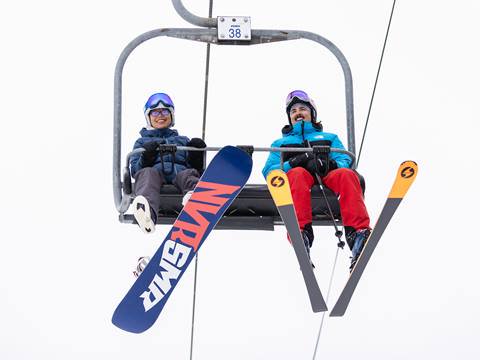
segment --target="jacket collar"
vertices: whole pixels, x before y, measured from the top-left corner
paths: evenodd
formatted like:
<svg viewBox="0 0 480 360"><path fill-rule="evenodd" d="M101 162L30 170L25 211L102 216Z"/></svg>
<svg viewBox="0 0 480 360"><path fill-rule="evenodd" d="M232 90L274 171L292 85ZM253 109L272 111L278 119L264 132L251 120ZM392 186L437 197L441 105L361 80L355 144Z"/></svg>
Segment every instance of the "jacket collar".
<svg viewBox="0 0 480 360"><path fill-rule="evenodd" d="M282 128L282 133L284 137L286 136L290 136L294 135L298 136L302 136L302 133L307 134L317 132L322 132L323 130L323 126L319 123L314 123L307 121L308 122L303 122L299 122L292 126L293 125L287 125ZM303 123L303 131L302 128L302 123Z"/></svg>
<svg viewBox="0 0 480 360"><path fill-rule="evenodd" d="M143 127L140 131L141 136L144 137L160 137L165 138L169 137L176 136L178 135L178 131L170 128L156 129L149 130Z"/></svg>

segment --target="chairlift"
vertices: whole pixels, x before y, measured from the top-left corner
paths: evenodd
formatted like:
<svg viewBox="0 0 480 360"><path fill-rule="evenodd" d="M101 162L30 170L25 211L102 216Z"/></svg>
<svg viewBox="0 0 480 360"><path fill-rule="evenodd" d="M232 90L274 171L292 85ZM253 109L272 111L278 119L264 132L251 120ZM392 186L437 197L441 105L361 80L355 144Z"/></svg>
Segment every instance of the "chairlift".
<svg viewBox="0 0 480 360"><path fill-rule="evenodd" d="M256 30L250 28L250 18L243 16L220 16L216 18L203 18L192 14L185 8L180 0L172 0L173 5L180 16L189 22L202 28L161 28L144 33L134 39L125 47L117 61L114 78L113 186L115 206L119 214L119 222L135 224L135 218L127 211L134 198L133 185L129 167L129 159L132 154L143 149L137 149L127 154L125 165L122 172L121 162L122 92L122 79L124 64L134 49L147 40L164 36L219 45L245 45L268 44L274 42L303 39L311 40L327 48L338 60L343 71L345 84L347 138L348 150L338 149L328 149L349 155L352 160L351 168L356 169L353 97L353 87L350 67L342 52L330 41L319 35L310 32L293 30ZM217 225L215 229L242 230L274 230L274 226L283 224L266 184L247 184L240 193ZM330 189L325 188L326 197L324 197L319 186L315 185L312 189L312 226L332 225L332 220L327 206L330 205L336 224L342 225L338 199ZM173 224L182 208L181 203L183 196L174 185L164 184L161 191L161 205L158 211L157 224ZM315 148L261 148L250 146L239 146L252 155L256 152L266 151L291 152L315 152ZM175 151L179 150L196 151L218 151L220 148L210 147L203 149L175 146L161 151Z"/></svg>

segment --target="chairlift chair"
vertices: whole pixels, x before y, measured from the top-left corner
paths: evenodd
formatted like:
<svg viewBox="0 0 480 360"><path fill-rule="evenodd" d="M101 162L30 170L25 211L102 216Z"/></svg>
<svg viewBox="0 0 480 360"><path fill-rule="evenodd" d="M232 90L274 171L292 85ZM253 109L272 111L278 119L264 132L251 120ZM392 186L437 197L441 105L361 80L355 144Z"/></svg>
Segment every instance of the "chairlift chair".
<svg viewBox="0 0 480 360"><path fill-rule="evenodd" d="M137 46L150 39L164 36L219 45L246 45L267 44L273 42L302 39L308 39L326 47L338 60L343 71L345 83L347 139L348 150L331 149L331 151L342 151L352 158L352 169L356 168L352 77L348 62L342 53L333 43L319 35L310 32L291 30L261 30L249 29L249 17L234 17L202 18L189 13L180 0L171 0L179 15L187 21L202 28L165 28L149 31L133 39L122 52L116 64L114 79L113 185L115 206L119 214L119 221L123 223L136 223L133 215L126 212L134 198L132 181L129 168L129 152L122 175L121 158L122 92L122 78L124 65L128 57ZM240 193L217 225L215 229L244 230L274 230L274 226L283 224L266 184L247 184ZM161 193L161 206L158 210L157 224L172 224L182 209L181 203L183 196L174 185L164 184ZM313 226L332 225L326 201L317 184L312 189L312 200ZM342 225L338 199L332 191L326 188L326 196L337 224ZM256 148L243 146L244 150L252 152L261 151L271 151L271 148ZM311 151L304 148L288 149L288 151ZM236 32L238 23L243 23L245 27ZM198 151L198 149L183 147L184 150ZM208 148L204 150L218 150L218 148ZM235 31L231 32L232 26Z"/></svg>

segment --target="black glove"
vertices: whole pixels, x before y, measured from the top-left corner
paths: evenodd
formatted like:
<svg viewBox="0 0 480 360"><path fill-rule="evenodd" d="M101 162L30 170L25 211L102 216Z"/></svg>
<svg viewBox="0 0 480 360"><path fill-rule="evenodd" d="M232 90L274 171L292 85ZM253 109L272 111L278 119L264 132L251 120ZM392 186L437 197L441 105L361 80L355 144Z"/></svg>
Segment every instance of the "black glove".
<svg viewBox="0 0 480 360"><path fill-rule="evenodd" d="M300 154L295 156L289 160L289 163L292 168L297 167L305 167L307 163L311 160L313 161L314 157L312 153L302 153Z"/></svg>
<svg viewBox="0 0 480 360"><path fill-rule="evenodd" d="M207 146L205 142L202 139L198 138L192 138L187 144L187 146L199 148L204 148Z"/></svg>
<svg viewBox="0 0 480 360"><path fill-rule="evenodd" d="M338 168L337 164L334 160L330 159L327 159L329 160L317 158L316 160L314 158L310 160L309 160L305 166L305 167L314 177L316 173L322 177L324 176L330 171ZM315 164L315 160L317 162L317 164Z"/></svg>
<svg viewBox="0 0 480 360"><path fill-rule="evenodd" d="M144 144L141 146L146 150L142 153L141 158L143 166L144 167L151 167L155 164L158 153L158 142L156 141L152 141Z"/></svg>
<svg viewBox="0 0 480 360"><path fill-rule="evenodd" d="M187 161L190 166L200 172L202 172L205 166L204 165L204 152L196 151L189 151L187 155ZM202 139L198 138L192 138L187 144L187 146L198 148L204 148L207 146L206 144Z"/></svg>

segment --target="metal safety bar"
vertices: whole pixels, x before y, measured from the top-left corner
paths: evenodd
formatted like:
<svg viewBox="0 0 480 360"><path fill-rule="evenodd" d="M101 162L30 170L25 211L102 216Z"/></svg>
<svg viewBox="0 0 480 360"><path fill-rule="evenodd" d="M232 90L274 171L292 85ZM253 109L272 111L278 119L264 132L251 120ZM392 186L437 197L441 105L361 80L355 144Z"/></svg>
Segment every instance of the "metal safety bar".
<svg viewBox="0 0 480 360"><path fill-rule="evenodd" d="M302 148L270 147L250 147L255 152L294 152L305 153L309 152L313 153L316 148L321 148L326 146L314 146L310 148ZM184 146L177 146L168 144L168 146L174 148L178 151L195 151L199 152L210 151L218 151L222 149L222 147L212 147L200 148ZM330 152L336 152L345 154L349 156L351 160L350 168L355 169L356 160L356 156L352 152L342 149L334 148L330 148ZM141 153L146 150L143 148L137 148L128 153L126 157L126 166L128 167L130 160L131 156L135 154ZM163 146L163 144L159 144L159 148ZM244 146L237 146L241 148Z"/></svg>

